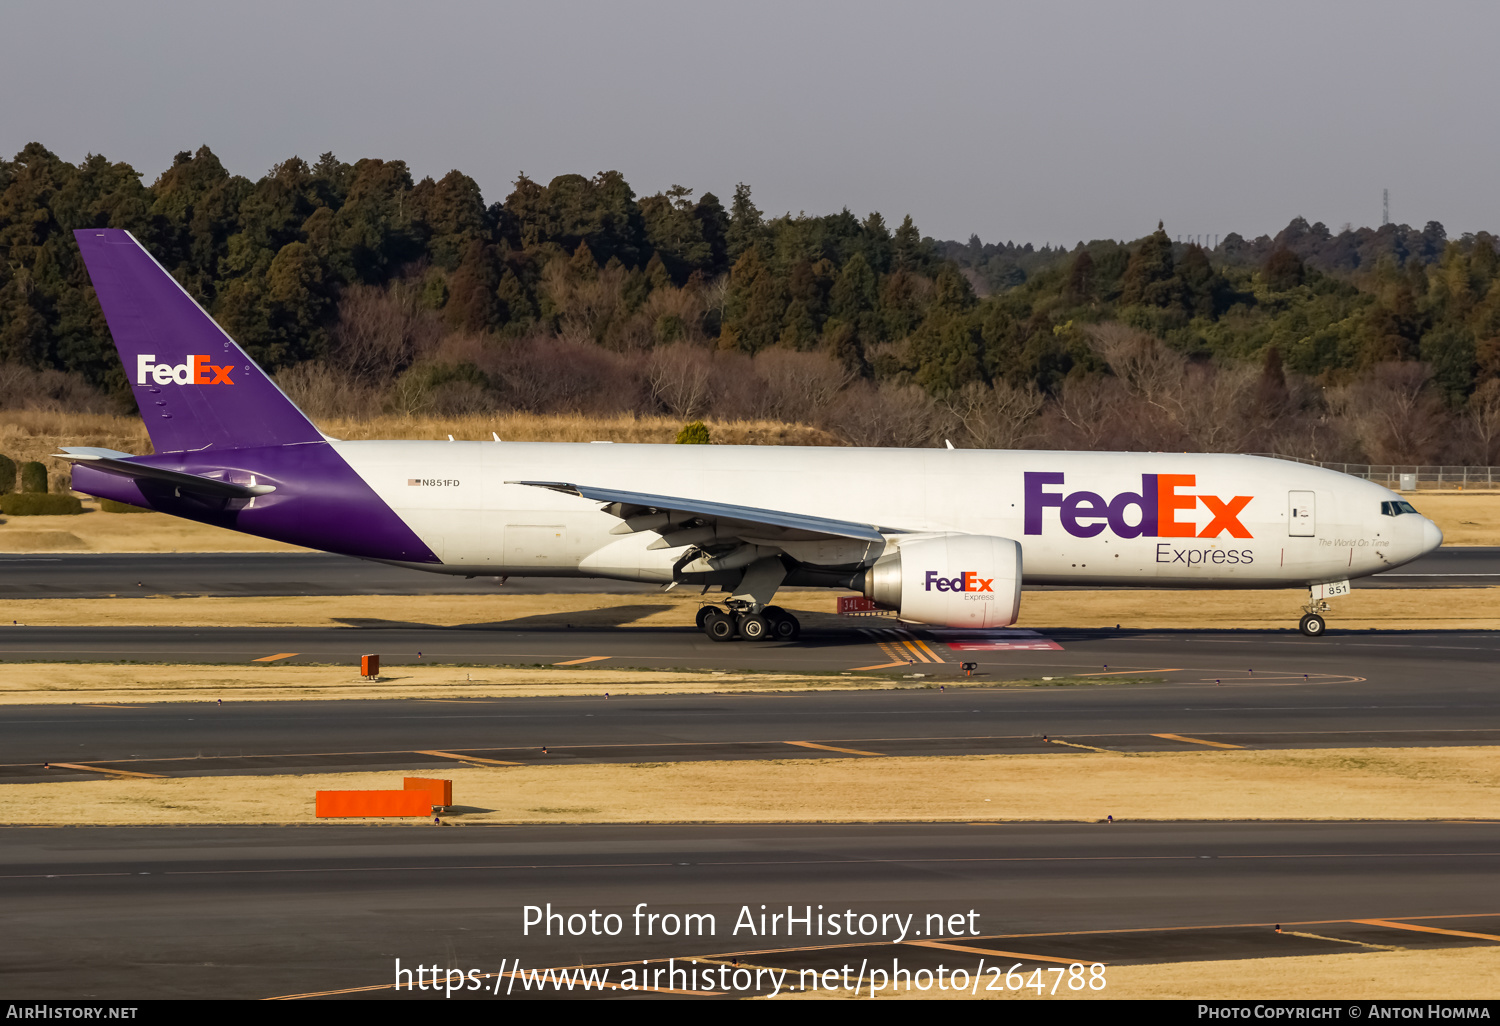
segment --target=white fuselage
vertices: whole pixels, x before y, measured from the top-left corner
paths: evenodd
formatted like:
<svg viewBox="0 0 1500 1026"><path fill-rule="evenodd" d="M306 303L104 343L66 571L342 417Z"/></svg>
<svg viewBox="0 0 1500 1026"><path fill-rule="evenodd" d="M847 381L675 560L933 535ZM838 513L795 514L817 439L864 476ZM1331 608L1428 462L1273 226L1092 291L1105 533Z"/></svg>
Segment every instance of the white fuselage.
<svg viewBox="0 0 1500 1026"><path fill-rule="evenodd" d="M620 521L597 502L509 481L549 481L681 497L876 525L887 537L886 545L848 540L784 546L794 559L812 566L868 565L908 533L955 532L1015 539L1022 546L1025 583L1058 584L1265 588L1329 582L1373 574L1416 558L1442 542L1437 527L1419 514L1382 514L1382 505L1400 497L1378 485L1331 471L1286 461L1241 455L553 443L388 441L334 443L340 455L443 561L418 568L465 575L597 577L667 583L683 550L650 549L655 533L619 534Z"/></svg>

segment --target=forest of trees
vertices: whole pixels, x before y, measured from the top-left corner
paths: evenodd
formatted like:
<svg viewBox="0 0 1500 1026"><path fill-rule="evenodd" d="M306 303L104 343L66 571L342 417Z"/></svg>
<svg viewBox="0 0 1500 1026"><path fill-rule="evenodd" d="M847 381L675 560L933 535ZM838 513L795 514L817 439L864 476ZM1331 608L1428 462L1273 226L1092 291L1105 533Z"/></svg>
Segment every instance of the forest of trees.
<svg viewBox="0 0 1500 1026"><path fill-rule="evenodd" d="M880 213L765 216L742 184L726 199L680 187L640 198L618 172L561 176L544 185L521 175L504 201L487 204L474 181L459 171L415 182L403 161L290 158L256 181L229 172L207 147L181 154L148 186L132 167L94 154L75 166L34 143L0 166L0 405L129 410L130 396L70 230L105 226L129 229L312 415L510 410L777 419L818 424L853 444L1021 446L1272 451L1311 458L1373 462L1494 464L1500 457L1500 259L1491 233L1448 239L1442 225L1332 231L1297 217L1274 238L1229 236L1212 249L1174 242L1163 227L1139 240L1081 242L1072 249L924 239L909 216L892 225Z"/></svg>

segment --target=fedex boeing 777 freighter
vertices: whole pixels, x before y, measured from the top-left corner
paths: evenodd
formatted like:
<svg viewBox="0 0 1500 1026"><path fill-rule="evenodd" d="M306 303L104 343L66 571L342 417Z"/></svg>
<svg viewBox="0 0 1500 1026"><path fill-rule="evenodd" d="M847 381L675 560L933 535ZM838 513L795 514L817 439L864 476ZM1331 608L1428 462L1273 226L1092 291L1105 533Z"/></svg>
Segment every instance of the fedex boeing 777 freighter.
<svg viewBox="0 0 1500 1026"><path fill-rule="evenodd" d="M853 589L908 621L954 628L1001 628L1017 618L1022 583L1181 588L1311 588L1300 629L1321 634L1326 598L1345 593L1349 580L1404 564L1439 546L1442 533L1396 494L1371 482L1292 462L1238 455L422 441L339 441L320 432L127 231L89 229L75 234L155 449L148 457L89 447L65 449L80 491L267 538L414 569L455 575L585 577L719 588L728 598L699 612L699 624L714 640L796 638L797 620L772 604L781 586Z"/></svg>

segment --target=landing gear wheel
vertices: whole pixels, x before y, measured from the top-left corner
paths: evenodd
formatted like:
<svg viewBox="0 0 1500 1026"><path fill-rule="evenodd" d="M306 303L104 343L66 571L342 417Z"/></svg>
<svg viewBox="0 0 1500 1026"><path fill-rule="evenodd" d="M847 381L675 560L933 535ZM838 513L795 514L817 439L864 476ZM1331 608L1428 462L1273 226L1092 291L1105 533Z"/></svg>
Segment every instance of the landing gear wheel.
<svg viewBox="0 0 1500 1026"><path fill-rule="evenodd" d="M737 633L734 620L715 609L705 618L703 629L709 638L716 642L727 642L733 640Z"/></svg>
<svg viewBox="0 0 1500 1026"><path fill-rule="evenodd" d="M696 615L696 625L700 630L705 629L708 618L714 615L724 615L716 606L701 606Z"/></svg>
<svg viewBox="0 0 1500 1026"><path fill-rule="evenodd" d="M1324 634L1326 627L1324 619L1318 614L1307 614L1302 617L1299 623L1299 631L1304 635L1310 637L1318 637Z"/></svg>
<svg viewBox="0 0 1500 1026"><path fill-rule="evenodd" d="M782 641L794 641L800 636L800 622L791 614L783 612L772 620L772 633L775 640Z"/></svg>
<svg viewBox="0 0 1500 1026"><path fill-rule="evenodd" d="M766 616L759 614L752 614L741 617L739 624L739 633L748 641L761 641L766 640L772 636L773 630L772 621Z"/></svg>

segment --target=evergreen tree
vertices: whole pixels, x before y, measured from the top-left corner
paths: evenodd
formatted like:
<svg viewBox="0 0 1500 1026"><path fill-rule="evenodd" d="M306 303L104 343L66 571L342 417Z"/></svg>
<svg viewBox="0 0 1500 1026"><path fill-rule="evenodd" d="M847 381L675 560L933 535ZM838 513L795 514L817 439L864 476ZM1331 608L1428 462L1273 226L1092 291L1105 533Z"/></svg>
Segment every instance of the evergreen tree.
<svg viewBox="0 0 1500 1026"><path fill-rule="evenodd" d="M893 267L898 270L920 271L925 268L927 261L927 254L919 233L910 215L906 215L894 234L891 246Z"/></svg>
<svg viewBox="0 0 1500 1026"><path fill-rule="evenodd" d="M712 192L705 192L694 208L693 215L699 224L699 235L708 247L708 260L701 268L708 276L715 277L728 270L728 233L730 225L730 217L717 197Z"/></svg>
<svg viewBox="0 0 1500 1026"><path fill-rule="evenodd" d="M720 341L721 346L753 353L776 343L780 336L787 307L787 297L782 283L763 259L757 246L753 245L741 255L732 269L726 298L724 324Z"/></svg>
<svg viewBox="0 0 1500 1026"><path fill-rule="evenodd" d="M1181 295L1181 283L1176 276L1171 242L1159 221L1157 230L1143 241L1130 259L1125 272L1121 297L1122 304L1164 307L1179 305Z"/></svg>
<svg viewBox="0 0 1500 1026"><path fill-rule="evenodd" d="M710 432L702 420L685 424L678 434L675 440L676 444L711 444Z"/></svg>
<svg viewBox="0 0 1500 1026"><path fill-rule="evenodd" d="M1264 281L1267 287L1276 291L1284 291L1301 285L1305 278L1305 266L1303 260L1291 249L1284 247L1278 249L1267 258L1262 272Z"/></svg>
<svg viewBox="0 0 1500 1026"><path fill-rule="evenodd" d="M763 223L761 211L751 201L750 187L744 183L738 183L735 188L731 206L729 224L725 235L727 256L732 263L738 261L743 254L763 236Z"/></svg>

